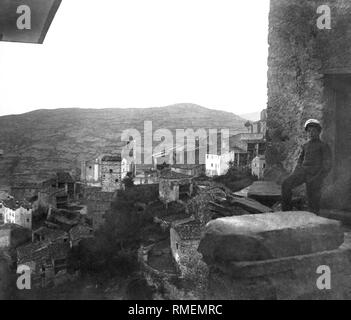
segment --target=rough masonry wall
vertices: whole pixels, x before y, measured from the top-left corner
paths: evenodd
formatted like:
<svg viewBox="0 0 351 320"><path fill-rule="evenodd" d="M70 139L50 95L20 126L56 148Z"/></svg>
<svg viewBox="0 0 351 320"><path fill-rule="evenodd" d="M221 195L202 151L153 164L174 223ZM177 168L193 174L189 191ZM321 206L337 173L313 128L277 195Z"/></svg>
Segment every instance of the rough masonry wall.
<svg viewBox="0 0 351 320"><path fill-rule="evenodd" d="M351 73L351 1L341 0L326 1L320 0L271 0L271 7L269 19L268 99L267 120L268 133L267 160L268 166L281 165L290 172L295 166L300 150L299 146L305 141L306 137L303 128L303 123L310 118L315 118L322 121L324 129L322 139L328 143L334 152L335 132L335 111L331 102L332 94L326 84L329 74ZM317 13L317 7L328 4L331 10L331 30L320 30L317 26L317 19L322 15Z"/></svg>
<svg viewBox="0 0 351 320"><path fill-rule="evenodd" d="M113 192L121 189L121 183L122 185L121 176L121 162L119 161L103 161L101 165L102 187L102 191L105 192Z"/></svg>

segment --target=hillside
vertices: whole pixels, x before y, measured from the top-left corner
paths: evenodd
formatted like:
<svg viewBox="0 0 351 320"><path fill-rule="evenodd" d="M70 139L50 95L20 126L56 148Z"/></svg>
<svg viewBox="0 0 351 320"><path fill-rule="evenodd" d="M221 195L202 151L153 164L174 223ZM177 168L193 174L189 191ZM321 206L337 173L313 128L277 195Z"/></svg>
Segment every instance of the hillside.
<svg viewBox="0 0 351 320"><path fill-rule="evenodd" d="M69 170L73 168L80 168L80 162L85 159L92 159L101 154L113 151L120 140L120 136L123 130L130 128L138 129L143 134L144 120L151 120L153 124L153 131L160 128L166 128L170 130L192 128L230 128L232 133L236 132L245 131L245 120L231 113L213 110L191 104L179 104L166 107L141 109L69 109L39 110L24 114L0 117L0 148L5 152L0 161L0 187L4 188L15 181L34 181L47 175L59 169Z"/></svg>

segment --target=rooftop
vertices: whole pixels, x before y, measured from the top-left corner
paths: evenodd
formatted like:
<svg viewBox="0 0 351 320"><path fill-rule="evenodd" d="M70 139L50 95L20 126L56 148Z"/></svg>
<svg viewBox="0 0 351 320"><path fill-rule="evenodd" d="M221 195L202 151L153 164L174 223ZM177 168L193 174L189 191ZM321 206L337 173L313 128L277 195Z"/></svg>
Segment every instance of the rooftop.
<svg viewBox="0 0 351 320"><path fill-rule="evenodd" d="M175 164L171 166L172 168L187 169L191 169L198 168L204 166L203 164Z"/></svg>
<svg viewBox="0 0 351 320"><path fill-rule="evenodd" d="M192 177L188 175L183 174L168 170L166 170L161 173L161 177L162 179L175 180L179 180L188 179L188 180L192 179Z"/></svg>
<svg viewBox="0 0 351 320"><path fill-rule="evenodd" d="M61 259L66 258L70 248L68 243L49 244L48 242L38 242L36 243L32 243L17 248L17 257L18 263L22 263L32 261L36 261L46 259L44 260L53 259Z"/></svg>
<svg viewBox="0 0 351 320"><path fill-rule="evenodd" d="M93 235L93 230L91 227L84 225L79 224L79 225L74 226L69 232L72 241L73 240L77 240L88 237L92 237Z"/></svg>
<svg viewBox="0 0 351 320"><path fill-rule="evenodd" d="M117 155L109 155L103 156L102 161L105 162L121 162L122 160L121 155L119 154L115 154Z"/></svg>
<svg viewBox="0 0 351 320"><path fill-rule="evenodd" d="M13 198L11 198L2 201L3 205L8 208L14 210L18 209L21 207L22 207L29 210L30 208L31 210L32 206L28 201L24 200L22 200L20 201Z"/></svg>
<svg viewBox="0 0 351 320"><path fill-rule="evenodd" d="M34 233L32 234L38 235L42 237L46 240L54 240L63 237L68 236L68 235L65 231L58 229L52 229L44 226L32 232Z"/></svg>

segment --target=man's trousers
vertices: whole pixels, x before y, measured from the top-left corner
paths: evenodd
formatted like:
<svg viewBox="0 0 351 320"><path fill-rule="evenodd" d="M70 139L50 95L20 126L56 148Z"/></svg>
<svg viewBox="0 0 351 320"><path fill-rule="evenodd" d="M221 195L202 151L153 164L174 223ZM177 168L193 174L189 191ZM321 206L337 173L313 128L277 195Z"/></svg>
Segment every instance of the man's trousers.
<svg viewBox="0 0 351 320"><path fill-rule="evenodd" d="M307 198L308 202L309 211L319 215L320 205L321 193L323 178L319 177L316 179L314 174L317 170L310 171L303 167L297 167L293 173L289 177L285 179L282 185L282 211L288 211L292 210L292 190L297 187L305 183L306 183Z"/></svg>

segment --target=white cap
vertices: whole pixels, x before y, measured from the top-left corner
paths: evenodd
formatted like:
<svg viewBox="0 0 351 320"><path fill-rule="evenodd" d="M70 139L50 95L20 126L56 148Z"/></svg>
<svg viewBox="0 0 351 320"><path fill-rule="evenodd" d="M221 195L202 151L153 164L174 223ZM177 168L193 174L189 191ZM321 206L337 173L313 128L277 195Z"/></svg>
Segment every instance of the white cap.
<svg viewBox="0 0 351 320"><path fill-rule="evenodd" d="M304 127L306 131L309 125L320 126L318 127L322 128L320 121L319 121L315 119L310 119L308 120L307 120L304 126Z"/></svg>

